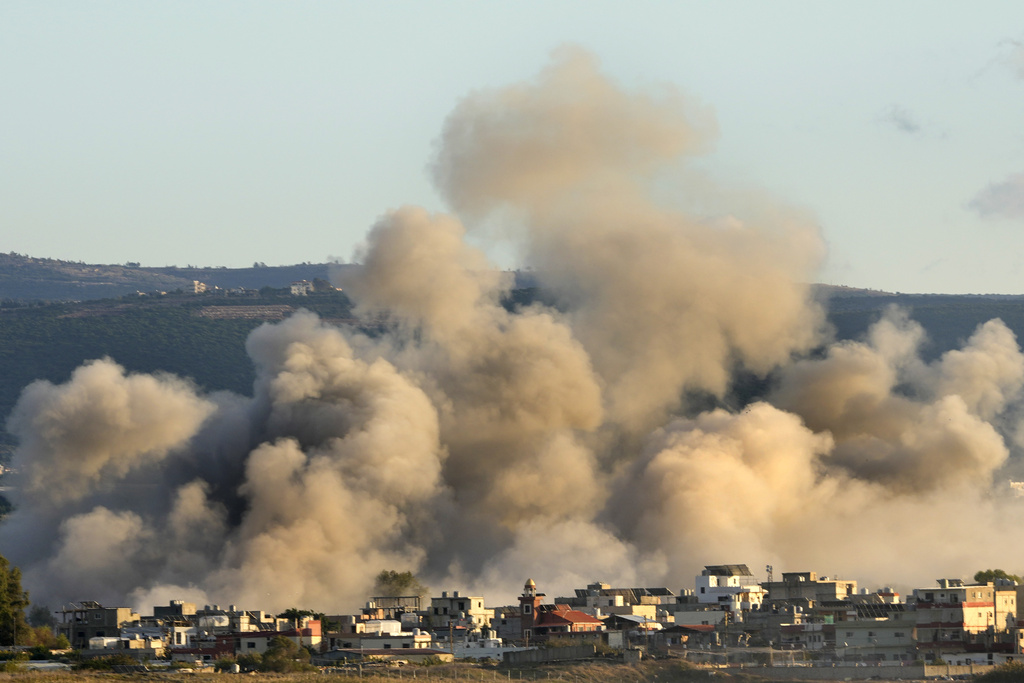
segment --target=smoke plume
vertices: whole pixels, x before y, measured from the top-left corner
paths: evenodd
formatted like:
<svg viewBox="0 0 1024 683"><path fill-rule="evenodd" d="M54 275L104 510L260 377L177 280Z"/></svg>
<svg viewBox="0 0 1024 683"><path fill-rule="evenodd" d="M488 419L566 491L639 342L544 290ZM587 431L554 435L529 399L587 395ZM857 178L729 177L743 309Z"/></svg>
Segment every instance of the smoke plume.
<svg viewBox="0 0 1024 683"><path fill-rule="evenodd" d="M754 191L727 187L700 173L692 161L712 148L717 132L713 111L671 88L633 92L608 79L588 53L566 48L534 80L468 95L446 121L431 168L451 215L403 206L380 217L340 282L378 334L331 326L306 311L254 330L246 343L257 373L252 397L202 391L172 376L129 375L109 358L86 364L59 387L41 381L26 388L7 426L18 437L16 510L0 528L0 542L37 600L127 602L144 611L171 598L238 604L254 609L352 610L365 601L381 569L412 570L426 583L484 594L490 604L507 602L529 576L550 596L593 581L688 588L703 565L737 561L795 571L842 572L865 583L911 586L979 568L1024 562L1024 553L992 541L1021 521L1020 506L998 482L1016 458L1024 357L1011 331L998 320L983 324L963 346L928 364L918 354L925 332L901 310L887 312L863 340L829 343L822 307L808 290L825 251L813 218ZM512 282L468 238L509 240L541 284L547 304L505 305ZM760 400L729 410L736 373L764 377L770 389ZM924 538L931 553L913 561L902 549ZM975 538L969 549L946 539Z"/></svg>

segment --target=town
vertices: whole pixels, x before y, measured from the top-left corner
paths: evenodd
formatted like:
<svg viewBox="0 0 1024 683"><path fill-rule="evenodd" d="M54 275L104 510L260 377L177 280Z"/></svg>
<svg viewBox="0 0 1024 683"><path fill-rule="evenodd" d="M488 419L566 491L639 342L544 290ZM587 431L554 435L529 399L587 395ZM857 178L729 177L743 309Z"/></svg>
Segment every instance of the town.
<svg viewBox="0 0 1024 683"><path fill-rule="evenodd" d="M1016 607L1024 602L1024 584L1001 570L978 571L973 582L943 578L904 597L888 586L871 591L848 579L807 572L783 572L777 579L768 565L768 581L758 581L745 564L707 565L690 588L676 592L663 587L617 587L598 581L574 590L574 595L549 598L532 579L525 580L518 604L488 608L485 597L454 590L431 596L411 595L372 596L358 614L328 615L294 609L276 616L238 606L199 605L175 599L144 617L127 607L107 607L87 600L59 610L57 629L84 658L126 654L140 660L164 658L198 667L265 653L275 639L285 638L312 653L312 665L334 666L371 661L403 663L444 662L466 659L518 664L582 658L617 651L624 657L669 656L700 664L739 666L785 666L872 667L873 674L918 663L972 668L1024 659L1024 618Z"/></svg>

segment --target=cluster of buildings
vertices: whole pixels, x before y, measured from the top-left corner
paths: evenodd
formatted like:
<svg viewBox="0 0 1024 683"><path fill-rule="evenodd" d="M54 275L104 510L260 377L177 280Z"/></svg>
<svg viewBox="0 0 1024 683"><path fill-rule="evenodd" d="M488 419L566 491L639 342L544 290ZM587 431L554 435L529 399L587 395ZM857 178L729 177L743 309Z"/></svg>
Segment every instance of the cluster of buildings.
<svg viewBox="0 0 1024 683"><path fill-rule="evenodd" d="M1024 657L1024 614L1018 615L1018 602L1024 610L1024 587L1006 579L972 584L958 579L941 579L936 586L916 589L905 599L889 587L874 591L858 589L857 582L808 572L783 573L777 580L768 566L768 581L757 581L746 565L708 565L695 580L695 588L674 592L666 588L618 588L599 581L575 590L573 595L548 599L531 579L526 582L517 604L487 608L484 597L445 591L439 596L373 596L359 614L278 617L261 612L173 601L144 617L125 607L107 608L91 601L62 609L59 629L82 654L99 656L115 649L145 657L207 663L228 657L265 652L273 639L281 636L315 652L314 663L325 664L370 657L403 659L508 658L508 653L535 648L550 640L600 642L612 648L670 651L695 660L766 663L794 659L878 665L901 665L920 660L964 664L999 663Z"/></svg>
<svg viewBox="0 0 1024 683"><path fill-rule="evenodd" d="M217 286L212 286L197 280L192 280L190 284L183 286L183 293L197 295L214 291L231 296L258 296L258 290L241 287L231 288L224 290ZM297 296L307 296L316 291L317 286L314 282L306 280L292 281L288 287L290 295ZM330 287L330 289L338 289L327 285L320 285ZM160 295L167 292L155 292Z"/></svg>

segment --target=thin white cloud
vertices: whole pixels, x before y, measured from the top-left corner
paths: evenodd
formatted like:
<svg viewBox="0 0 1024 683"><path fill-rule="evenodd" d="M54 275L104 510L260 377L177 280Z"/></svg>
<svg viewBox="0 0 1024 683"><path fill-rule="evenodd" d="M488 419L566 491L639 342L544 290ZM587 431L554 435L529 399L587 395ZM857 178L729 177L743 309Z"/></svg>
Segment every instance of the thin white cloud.
<svg viewBox="0 0 1024 683"><path fill-rule="evenodd" d="M1001 218L1024 219L1024 172L1011 175L1001 182L991 184L981 190L969 204L970 208L986 218Z"/></svg>
<svg viewBox="0 0 1024 683"><path fill-rule="evenodd" d="M915 134L921 132L921 126L915 118L909 111L902 107L894 104L887 108L880 116L880 121L893 127L900 132L911 134Z"/></svg>
<svg viewBox="0 0 1024 683"><path fill-rule="evenodd" d="M1007 63L1017 78L1024 79L1024 44L1019 41L1012 41L1014 47L1007 57Z"/></svg>

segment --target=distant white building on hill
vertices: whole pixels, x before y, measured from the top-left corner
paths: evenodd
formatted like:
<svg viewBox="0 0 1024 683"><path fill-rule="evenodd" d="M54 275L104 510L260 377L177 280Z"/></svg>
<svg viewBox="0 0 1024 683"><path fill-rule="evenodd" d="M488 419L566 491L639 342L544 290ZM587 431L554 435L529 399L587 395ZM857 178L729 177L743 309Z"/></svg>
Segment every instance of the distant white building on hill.
<svg viewBox="0 0 1024 683"><path fill-rule="evenodd" d="M295 296L306 296L313 291L314 287L312 282L303 279L302 281L292 282L290 286L290 293Z"/></svg>

